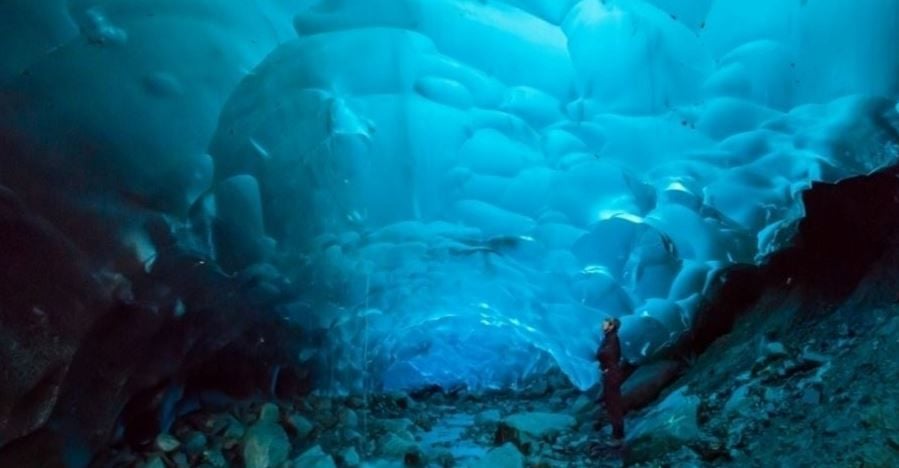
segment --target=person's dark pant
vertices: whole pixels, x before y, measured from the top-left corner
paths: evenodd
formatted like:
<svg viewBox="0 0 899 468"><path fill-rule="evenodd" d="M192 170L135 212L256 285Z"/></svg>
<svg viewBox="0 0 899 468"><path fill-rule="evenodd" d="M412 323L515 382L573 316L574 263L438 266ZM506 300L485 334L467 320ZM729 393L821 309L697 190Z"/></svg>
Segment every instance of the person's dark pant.
<svg viewBox="0 0 899 468"><path fill-rule="evenodd" d="M618 369L610 369L603 372L603 386L604 392L603 399L612 427L613 438L619 440L624 439L624 408L620 389L623 379L622 372Z"/></svg>

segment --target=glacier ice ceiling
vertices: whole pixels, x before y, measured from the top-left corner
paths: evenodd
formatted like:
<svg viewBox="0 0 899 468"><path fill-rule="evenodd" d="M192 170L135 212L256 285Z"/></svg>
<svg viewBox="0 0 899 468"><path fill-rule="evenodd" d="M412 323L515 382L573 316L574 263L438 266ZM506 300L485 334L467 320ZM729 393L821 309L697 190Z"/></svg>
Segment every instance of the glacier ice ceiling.
<svg viewBox="0 0 899 468"><path fill-rule="evenodd" d="M789 239L794 221L802 216L801 192L815 181L832 181L896 162L899 84L899 3L891 0L337 0L11 0L0 5L0 38L6 56L0 60L0 181L58 226L75 243L112 266L130 257L152 269L161 251L160 220L174 243L214 262L227 274L253 279L252 293L320 339L297 350L297 358L325 370L319 386L337 391L463 384L475 387L514 387L526 376L557 366L581 389L599 380L593 356L602 317L621 317L625 357L639 363L665 354L687 332L724 267L760 261Z"/></svg>

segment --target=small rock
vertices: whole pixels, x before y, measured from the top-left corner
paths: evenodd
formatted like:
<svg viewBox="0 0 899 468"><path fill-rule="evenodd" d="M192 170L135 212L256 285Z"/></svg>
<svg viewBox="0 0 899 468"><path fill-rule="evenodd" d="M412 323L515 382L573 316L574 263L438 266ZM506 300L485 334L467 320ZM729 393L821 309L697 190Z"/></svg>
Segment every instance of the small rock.
<svg viewBox="0 0 899 468"><path fill-rule="evenodd" d="M503 419L500 423L495 436L495 443L514 442L524 453L529 454L534 443L555 438L559 434L573 429L576 425L575 417L565 414L535 412L514 414Z"/></svg>
<svg viewBox="0 0 899 468"><path fill-rule="evenodd" d="M765 346L764 350L764 354L767 358L771 359L783 357L787 356L787 352L785 347L782 343L778 342L768 342Z"/></svg>
<svg viewBox="0 0 899 468"><path fill-rule="evenodd" d="M409 395L404 392L395 392L390 394L390 398L392 399L394 404L400 409L409 409L415 406L415 402Z"/></svg>
<svg viewBox="0 0 899 468"><path fill-rule="evenodd" d="M532 396L543 396L549 391L549 387L548 383L544 380L539 380L530 386L526 391L526 392Z"/></svg>
<svg viewBox="0 0 899 468"><path fill-rule="evenodd" d="M358 417L355 411L347 408L341 411L339 420L342 425L346 427L356 427L358 424Z"/></svg>
<svg viewBox="0 0 899 468"><path fill-rule="evenodd" d="M316 445L307 450L291 462L291 466L294 468L335 468L336 466L332 457L328 454L324 453L320 445ZM357 465L358 463L358 456L357 458Z"/></svg>
<svg viewBox="0 0 899 468"><path fill-rule="evenodd" d="M385 432L391 432L395 433L408 430L415 425L413 423L409 418L401 418L391 419L373 419L371 423Z"/></svg>
<svg viewBox="0 0 899 468"><path fill-rule="evenodd" d="M374 440L368 439L364 441L364 444L362 448L365 454L370 454L374 453L376 449L376 445Z"/></svg>
<svg viewBox="0 0 899 468"><path fill-rule="evenodd" d="M350 447L343 450L340 454L340 456L343 462L343 465L353 467L360 465L360 458L354 447Z"/></svg>
<svg viewBox="0 0 899 468"><path fill-rule="evenodd" d="M361 439L362 439L362 435L357 431L353 429L349 428L344 428L341 432L341 436L344 442L353 443Z"/></svg>
<svg viewBox="0 0 899 468"><path fill-rule="evenodd" d="M587 412L595 406L589 397L584 394L580 394L576 399L573 404L571 408L572 413L579 415Z"/></svg>
<svg viewBox="0 0 899 468"><path fill-rule="evenodd" d="M880 467L895 466L896 455L893 449L885 444L863 444L860 449L857 456L861 466L875 466Z"/></svg>
<svg viewBox="0 0 899 468"><path fill-rule="evenodd" d="M224 430L221 436L226 439L241 439L244 435L246 431L245 427L242 423L232 416L228 415L225 419L226 423Z"/></svg>
<svg viewBox="0 0 899 468"><path fill-rule="evenodd" d="M143 468L166 468L165 464L161 457L157 455L152 456L143 464Z"/></svg>
<svg viewBox="0 0 899 468"><path fill-rule="evenodd" d="M764 399L768 402L778 402L784 400L784 392L782 389L775 387L766 387L764 391Z"/></svg>
<svg viewBox="0 0 899 468"><path fill-rule="evenodd" d="M320 410L330 410L334 407L331 398L325 397L319 397L316 401L316 407Z"/></svg>
<svg viewBox="0 0 899 468"><path fill-rule="evenodd" d="M265 403L261 408L259 414L258 421L268 422L273 423L277 423L279 419L280 415L280 411L277 405L270 403Z"/></svg>
<svg viewBox="0 0 899 468"><path fill-rule="evenodd" d="M749 393L749 384L744 384L735 390L725 404L724 408L725 414L736 413L743 413L748 410L752 402Z"/></svg>
<svg viewBox="0 0 899 468"><path fill-rule="evenodd" d="M838 325L838 336L843 336L841 337L849 336L850 332L849 326L845 323L842 323Z"/></svg>
<svg viewBox="0 0 899 468"><path fill-rule="evenodd" d="M314 425L308 419L303 416L299 414L293 414L288 418L287 422L288 426L294 430L300 438L304 438L310 434L314 429Z"/></svg>
<svg viewBox="0 0 899 468"><path fill-rule="evenodd" d="M201 453L205 448L208 442L206 437L203 433L196 431L192 431L185 436L183 440L183 450L189 455L193 455Z"/></svg>
<svg viewBox="0 0 899 468"><path fill-rule="evenodd" d="M414 438L408 431L402 431L397 433L389 433L380 439L379 453L385 456L397 458L402 458L409 454L416 454L419 450Z"/></svg>
<svg viewBox="0 0 899 468"><path fill-rule="evenodd" d="M416 426L422 429L423 431L428 432L431 430L435 421L425 413L420 413L416 418L414 422Z"/></svg>
<svg viewBox="0 0 899 468"><path fill-rule="evenodd" d="M831 436L836 435L842 433L846 429L846 425L843 423L841 418L830 418L825 424L823 428L823 433Z"/></svg>
<svg viewBox="0 0 899 468"><path fill-rule="evenodd" d="M180 447L181 443L178 439L171 435L166 433L160 433L155 439L154 446L159 450L167 453L175 450Z"/></svg>
<svg viewBox="0 0 899 468"><path fill-rule="evenodd" d="M430 464L428 466L436 465L442 467L451 467L457 465L455 458L453 454L450 450L444 449L439 449L434 451L429 454L429 460Z"/></svg>
<svg viewBox="0 0 899 468"><path fill-rule="evenodd" d="M887 437L887 444L893 449L897 451L899 451L899 435L891 435Z"/></svg>
<svg viewBox="0 0 899 468"><path fill-rule="evenodd" d="M346 402L346 406L350 408L357 409L362 409L365 405L365 401L361 396L354 395L347 398Z"/></svg>
<svg viewBox="0 0 899 468"><path fill-rule="evenodd" d="M212 435L218 434L226 429L229 423L229 418L233 418L229 413L224 415L210 415L202 422L203 432Z"/></svg>
<svg viewBox="0 0 899 468"><path fill-rule="evenodd" d="M668 460L672 461L671 466L675 466L679 468L699 468L705 466L699 454L693 450L687 447L681 447L680 449L668 455Z"/></svg>
<svg viewBox="0 0 899 468"><path fill-rule="evenodd" d="M220 450L207 450L203 452L203 459L206 463L212 467L217 468L225 468L229 466L228 461Z"/></svg>
<svg viewBox="0 0 899 468"><path fill-rule="evenodd" d="M270 422L260 421L248 429L244 437L241 451L246 468L267 468L279 465L287 459L290 447L288 436L280 425Z"/></svg>
<svg viewBox="0 0 899 468"><path fill-rule="evenodd" d="M520 451L511 443L506 443L501 446L492 449L480 460L471 465L472 468L522 468L524 465L524 458Z"/></svg>
<svg viewBox="0 0 899 468"><path fill-rule="evenodd" d="M821 392L814 388L806 388L803 392L801 399L803 403L812 405L816 405L820 404L821 400Z"/></svg>
<svg viewBox="0 0 899 468"><path fill-rule="evenodd" d="M816 352L807 351L802 354L800 359L805 363L810 364L816 366L820 366L825 364L830 361L830 357Z"/></svg>
<svg viewBox="0 0 899 468"><path fill-rule="evenodd" d="M174 464L177 468L185 468L190 466L190 464L186 454L180 452L172 455L172 460Z"/></svg>

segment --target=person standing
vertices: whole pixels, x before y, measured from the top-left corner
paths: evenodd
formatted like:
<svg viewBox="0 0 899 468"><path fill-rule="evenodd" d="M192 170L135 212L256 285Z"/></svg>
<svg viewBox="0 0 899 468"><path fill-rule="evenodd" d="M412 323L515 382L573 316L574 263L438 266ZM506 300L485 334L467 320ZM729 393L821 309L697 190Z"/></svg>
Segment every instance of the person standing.
<svg viewBox="0 0 899 468"><path fill-rule="evenodd" d="M613 446L622 446L624 438L624 408L621 393L621 385L623 381L623 372L621 366L621 352L619 338L617 333L621 322L615 318L610 318L602 321L603 340L597 351L596 356L600 366L603 388L603 402L612 425Z"/></svg>

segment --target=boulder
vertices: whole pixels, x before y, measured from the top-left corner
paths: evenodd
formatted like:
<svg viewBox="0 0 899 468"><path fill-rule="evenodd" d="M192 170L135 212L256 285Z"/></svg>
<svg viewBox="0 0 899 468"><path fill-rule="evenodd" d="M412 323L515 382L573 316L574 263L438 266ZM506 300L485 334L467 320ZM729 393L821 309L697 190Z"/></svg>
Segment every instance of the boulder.
<svg viewBox="0 0 899 468"><path fill-rule="evenodd" d="M660 403L646 414L636 420L628 434L627 441L629 448L626 452L625 464L631 464L649 461L660 457L696 440L700 435L697 417L700 401L699 397L692 395L686 395L686 387L682 387L669 395Z"/></svg>

